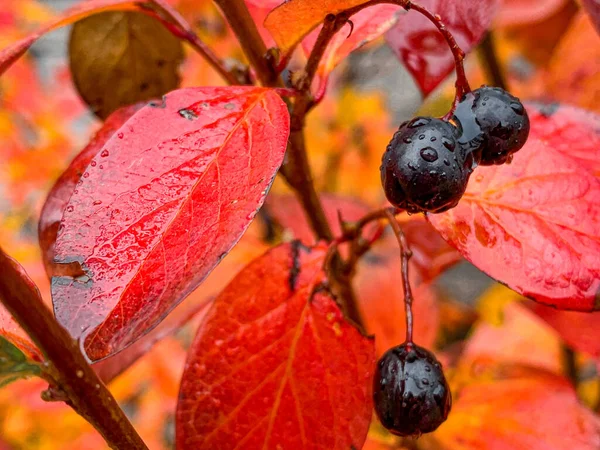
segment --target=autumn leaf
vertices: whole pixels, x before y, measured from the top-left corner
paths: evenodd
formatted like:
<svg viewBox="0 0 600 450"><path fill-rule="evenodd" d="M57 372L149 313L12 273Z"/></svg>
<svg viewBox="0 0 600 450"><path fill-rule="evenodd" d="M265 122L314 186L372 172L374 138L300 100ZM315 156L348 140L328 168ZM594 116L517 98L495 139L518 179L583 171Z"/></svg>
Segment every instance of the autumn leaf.
<svg viewBox="0 0 600 450"><path fill-rule="evenodd" d="M72 29L69 44L70 68L76 88L91 110L101 118L105 118L119 107L154 98L158 98L179 86L179 67L184 57L182 43L160 21L141 13L113 11L94 15L76 22Z"/></svg>
<svg viewBox="0 0 600 450"><path fill-rule="evenodd" d="M264 25L273 37L282 54L286 56L305 36L322 22L328 14L336 14L355 6L365 3L365 0L324 0L317 2L310 0L289 0L282 3L269 14L266 19Z"/></svg>
<svg viewBox="0 0 600 450"><path fill-rule="evenodd" d="M596 88L600 82L600 37L587 14L579 13L571 22L554 52L546 70L539 75L544 87L543 96L554 100L579 106L595 112L600 112L600 94Z"/></svg>
<svg viewBox="0 0 600 450"><path fill-rule="evenodd" d="M171 92L162 101L142 108L119 129L90 163L65 210L55 248L57 264L71 264L73 275L53 278L52 294L57 319L76 337L87 336L85 349L94 361L125 348L155 326L184 298L195 289L240 238L260 207L283 159L289 131L289 115L283 102L271 89L239 87L235 88L190 88Z"/></svg>
<svg viewBox="0 0 600 450"><path fill-rule="evenodd" d="M63 213L78 183L90 162L100 151L117 130L137 111L145 104L139 103L118 110L108 117L102 126L88 144L73 160L56 182L48 194L40 215L38 226L39 242L46 271L49 277L57 275L56 271L61 265L54 265L54 247L58 230Z"/></svg>
<svg viewBox="0 0 600 450"><path fill-rule="evenodd" d="M339 450L362 447L371 417L371 378L375 361L373 341L363 336L351 325L345 321L335 301L323 286L325 279L323 267L327 246L321 246L310 249L296 241L275 248L253 262L237 276L215 301L191 348L182 381L177 413L177 449L250 448L323 448Z"/></svg>
<svg viewBox="0 0 600 450"><path fill-rule="evenodd" d="M538 125L535 114L532 118L532 132L527 144L516 155L511 165L479 167L471 179L464 197L456 208L442 214L427 216L435 228L469 260L487 274L518 292L542 303L564 309L589 311L600 308L597 294L600 284L600 182L577 157L580 147L584 152L588 142L568 139L591 131L576 132L560 135L561 145L555 149L551 137L538 138Z"/></svg>
<svg viewBox="0 0 600 450"><path fill-rule="evenodd" d="M519 366L485 362L463 367L468 379L453 397L453 407L448 419L429 439L443 443L444 448L467 450L528 450L532 449L557 450L592 450L600 447L600 419L578 401L577 396L570 382L563 377L536 369Z"/></svg>
<svg viewBox="0 0 600 450"><path fill-rule="evenodd" d="M438 86L454 69L454 59L449 47L442 35L426 17L410 10L408 14L400 17L397 23L386 35L386 40L388 44L412 75L425 97ZM467 1L461 0L426 0L419 2L434 13L438 14L464 52L469 52L479 41L485 32L489 28L498 7L498 0Z"/></svg>
<svg viewBox="0 0 600 450"><path fill-rule="evenodd" d="M600 361L600 342L598 335L600 328L600 312L585 313L570 311L562 311L539 304L531 304L531 310L556 330L568 345L580 351L585 352Z"/></svg>

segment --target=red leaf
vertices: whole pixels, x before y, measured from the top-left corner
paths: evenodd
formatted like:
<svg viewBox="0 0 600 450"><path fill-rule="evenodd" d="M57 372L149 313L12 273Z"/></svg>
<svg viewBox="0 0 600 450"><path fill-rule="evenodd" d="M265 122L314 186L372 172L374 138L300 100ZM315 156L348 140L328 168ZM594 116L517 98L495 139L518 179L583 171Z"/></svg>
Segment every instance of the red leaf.
<svg viewBox="0 0 600 450"><path fill-rule="evenodd" d="M464 374L460 381L464 386L457 392L448 421L434 433L433 437L449 449L474 450L597 450L600 446L600 419L580 403L570 382L563 377L551 374L541 370L509 365L494 365L478 363L464 369L473 378L467 385Z"/></svg>
<svg viewBox="0 0 600 450"><path fill-rule="evenodd" d="M57 318L76 338L87 334L86 349L90 358L96 360L123 349L151 329L204 279L239 239L256 214L283 159L289 131L289 117L285 104L272 90L252 87L231 88L193 88L177 90L164 97L162 104L151 104L141 109L109 140L104 148L90 163L66 208L56 244L56 263L82 265L71 277L54 277L53 282L53 300Z"/></svg>
<svg viewBox="0 0 600 450"><path fill-rule="evenodd" d="M588 311L600 308L598 291L600 286L600 180L587 170L578 156L586 150L588 143L579 140L582 135L594 134L591 130L562 133L557 138L561 143L554 148L555 135L551 132L544 137L544 126L548 122L541 121L536 113L532 113L532 132L528 142L517 154L512 164L492 167L479 167L471 178L466 194L457 207L443 214L429 216L429 220L451 244L455 245L464 256L486 273L520 293L543 303L565 309ZM587 126L580 122L572 127Z"/></svg>
<svg viewBox="0 0 600 450"><path fill-rule="evenodd" d="M4 297L19 295L20 296L31 295L41 298L38 288L18 262L9 256L0 248L0 335L6 339L20 350L30 359L36 361L43 361L44 359L40 351L5 308L2 299Z"/></svg>
<svg viewBox="0 0 600 450"><path fill-rule="evenodd" d="M425 96L437 87L454 69L454 60L451 52L444 38L431 22L423 16L413 11L408 14L399 17L397 24L386 34L386 39L389 45L413 76L417 84ZM490 25L497 9L499 0L480 0L476 1L454 0L424 0L419 3L439 15L444 23L454 36L459 46L467 53L476 45Z"/></svg>
<svg viewBox="0 0 600 450"><path fill-rule="evenodd" d="M596 177L600 179L600 116L587 110L557 103L545 104L528 102L526 105L532 122L531 137L541 141L567 156L576 160L585 168L591 171Z"/></svg>
<svg viewBox="0 0 600 450"><path fill-rule="evenodd" d="M122 11L129 10L138 11L143 9L143 7L154 3L154 0L92 0L80 3L69 9L38 31L0 51L0 76L17 60L43 35L57 28L71 24L90 15L106 11L111 11L118 10Z"/></svg>
<svg viewBox="0 0 600 450"><path fill-rule="evenodd" d="M320 62L316 77L317 89L325 87L329 75L336 66L353 51L382 35L396 23L397 15L405 10L395 5L375 5L359 12L351 17L352 25L346 24L330 41ZM302 47L308 56L313 48L322 27L319 27L302 40Z"/></svg>
<svg viewBox="0 0 600 450"><path fill-rule="evenodd" d="M276 247L252 263L237 276L215 301L191 348L181 384L177 416L177 449L290 448L323 448L337 450L362 447L371 417L371 380L375 358L373 343L345 321L338 307L327 291L319 288L326 279L322 269L326 252L325 246L308 249L297 242Z"/></svg>
<svg viewBox="0 0 600 450"><path fill-rule="evenodd" d="M99 152L114 133L138 110L145 104L139 102L138 104L125 107L116 111L107 118L103 125L88 144L73 160L69 166L56 182L49 193L40 215L38 230L39 242L46 271L49 277L58 274L54 271L61 267L54 264L54 246L61 218L78 181L93 158Z"/></svg>
<svg viewBox="0 0 600 450"><path fill-rule="evenodd" d="M600 34L600 0L582 0L583 6L587 11L593 22L597 30Z"/></svg>
<svg viewBox="0 0 600 450"><path fill-rule="evenodd" d="M533 304L530 308L558 332L567 344L578 350L585 352L600 360L600 339L598 339L598 335L600 328L600 312L587 313L568 311L561 311L538 304Z"/></svg>

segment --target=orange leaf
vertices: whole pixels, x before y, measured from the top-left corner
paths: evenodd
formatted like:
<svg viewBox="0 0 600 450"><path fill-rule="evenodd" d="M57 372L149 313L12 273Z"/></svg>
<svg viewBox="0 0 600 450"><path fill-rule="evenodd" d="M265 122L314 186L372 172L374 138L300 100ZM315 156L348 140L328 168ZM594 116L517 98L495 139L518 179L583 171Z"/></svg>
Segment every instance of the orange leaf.
<svg viewBox="0 0 600 450"><path fill-rule="evenodd" d="M572 385L565 378L544 372L509 366L495 366L490 369L479 365L469 369L471 373L476 372L475 378L455 395L452 412L447 420L432 437L443 445L443 449L462 450L593 450L600 448L600 419L580 404Z"/></svg>
<svg viewBox="0 0 600 450"><path fill-rule="evenodd" d="M325 275L322 269L326 252L325 246L308 249L296 241L275 248L253 262L236 277L215 301L191 348L182 381L177 414L177 450L227 448L300 449L323 448L337 450L362 447L371 417L371 379L375 362L373 341L363 336L344 319L334 300L323 286Z"/></svg>
<svg viewBox="0 0 600 450"><path fill-rule="evenodd" d="M294 48L302 39L306 35L320 24L328 14L337 14L349 8L365 3L365 0L323 0L316 2L312 0L290 0L285 2L273 10L267 17L265 21L265 26L270 32L279 48L284 55Z"/></svg>

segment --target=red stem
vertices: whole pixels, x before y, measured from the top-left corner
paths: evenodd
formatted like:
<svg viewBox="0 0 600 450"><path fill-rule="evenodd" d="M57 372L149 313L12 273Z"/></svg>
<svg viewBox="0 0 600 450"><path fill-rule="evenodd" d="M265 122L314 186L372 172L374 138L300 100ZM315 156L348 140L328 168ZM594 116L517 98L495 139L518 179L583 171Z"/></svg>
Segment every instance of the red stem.
<svg viewBox="0 0 600 450"><path fill-rule="evenodd" d="M412 251L410 249L406 238L399 224L390 210L385 210L386 216L398 241L400 249L401 260L402 280L403 286L406 317L406 344L413 344L413 320L412 305L413 299L409 277L409 260L412 255Z"/></svg>

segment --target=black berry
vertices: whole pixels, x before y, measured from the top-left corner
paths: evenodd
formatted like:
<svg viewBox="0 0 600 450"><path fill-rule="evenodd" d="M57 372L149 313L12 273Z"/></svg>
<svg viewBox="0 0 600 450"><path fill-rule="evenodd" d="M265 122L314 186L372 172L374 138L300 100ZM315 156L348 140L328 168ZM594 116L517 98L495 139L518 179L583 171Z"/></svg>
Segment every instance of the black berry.
<svg viewBox="0 0 600 450"><path fill-rule="evenodd" d="M374 379L374 391L373 395L375 410L381 422L391 433L401 436L411 436L434 431L445 421L451 408L451 394L440 364L432 353L425 349L414 344L404 343L387 351L378 362Z"/></svg>
<svg viewBox="0 0 600 450"><path fill-rule="evenodd" d="M476 161L482 165L502 164L511 160L514 153L523 147L528 137L530 126L528 114L520 100L501 88L483 86L466 95L458 105L454 114L454 119L461 130L459 142L464 149L472 152Z"/></svg>
<svg viewBox="0 0 600 450"><path fill-rule="evenodd" d="M402 124L391 140L383 156L381 170L382 183L387 197L392 204L409 212L442 212L456 205L465 191L473 164L472 156L464 152L458 144L458 129L451 124L440 119L424 117L419 117Z"/></svg>

